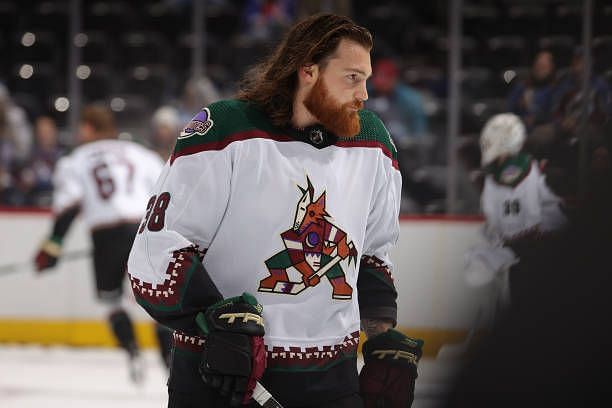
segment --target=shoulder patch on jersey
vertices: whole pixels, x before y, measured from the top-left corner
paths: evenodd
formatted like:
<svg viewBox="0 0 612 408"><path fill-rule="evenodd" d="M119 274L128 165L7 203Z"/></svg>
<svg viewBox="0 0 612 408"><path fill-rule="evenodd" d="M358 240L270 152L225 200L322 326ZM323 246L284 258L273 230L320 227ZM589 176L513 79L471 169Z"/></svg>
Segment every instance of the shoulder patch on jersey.
<svg viewBox="0 0 612 408"><path fill-rule="evenodd" d="M266 117L244 101L230 99L214 102L200 112L185 128L177 139L174 151L170 159L171 165L178 157L190 155L205 151L222 150L233 142L257 138L263 138L282 141L291 140L274 127Z"/></svg>
<svg viewBox="0 0 612 408"><path fill-rule="evenodd" d="M177 139L183 139L191 137L195 135L199 135L203 136L211 129L214 123L211 117L211 114L208 108L203 108L185 127L181 132Z"/></svg>

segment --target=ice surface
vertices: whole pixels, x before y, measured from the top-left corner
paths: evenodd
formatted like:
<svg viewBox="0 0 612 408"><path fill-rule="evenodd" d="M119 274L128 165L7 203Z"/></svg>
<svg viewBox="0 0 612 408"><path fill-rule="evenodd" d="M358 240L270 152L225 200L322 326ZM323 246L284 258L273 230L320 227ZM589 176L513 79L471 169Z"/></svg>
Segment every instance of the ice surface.
<svg viewBox="0 0 612 408"><path fill-rule="evenodd" d="M5 408L159 408L167 407L166 372L157 353L152 350L145 350L143 354L147 370L145 382L138 387L129 380L126 354L117 349L49 347L2 345L0 350L0 407ZM438 405L456 367L456 362L423 359L420 364L414 408L432 408Z"/></svg>

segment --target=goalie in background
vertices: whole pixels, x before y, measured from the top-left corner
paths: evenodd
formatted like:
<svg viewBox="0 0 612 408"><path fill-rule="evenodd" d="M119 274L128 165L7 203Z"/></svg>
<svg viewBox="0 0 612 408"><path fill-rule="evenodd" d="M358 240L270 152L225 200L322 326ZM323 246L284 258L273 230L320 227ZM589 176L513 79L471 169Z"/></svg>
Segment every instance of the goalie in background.
<svg viewBox="0 0 612 408"><path fill-rule="evenodd" d="M533 240L527 263L523 254L519 252L520 263L511 268L511 273L526 273L525 281L529 280L529 290L511 295L516 302L496 320L488 335L480 341L477 348L465 366L459 373L443 407L511 407L530 406L563 407L610 406L612 399L609 384L609 370L612 360L612 331L608 322L612 299L609 294L612 281L609 265L609 255L612 244L612 218L609 214L612 203L612 170L609 153L612 139L605 144L593 147L590 151L590 165L585 175L584 196L565 227L546 239Z"/></svg>
<svg viewBox="0 0 612 408"><path fill-rule="evenodd" d="M480 136L481 160L485 175L484 185L481 197L481 206L486 219L484 233L487 243L479 247L471 249L466 255L466 280L469 286L481 287L495 280L498 286L495 302L503 304L520 304L521 294L530 290L530 281L538 273L529 267L532 257L538 256L538 249L542 243L555 237L555 233L564 228L568 222L563 210L563 200L554 193L547 183L545 174L541 171L538 162L522 150L526 136L525 126L519 117L509 112L493 116L485 125Z"/></svg>

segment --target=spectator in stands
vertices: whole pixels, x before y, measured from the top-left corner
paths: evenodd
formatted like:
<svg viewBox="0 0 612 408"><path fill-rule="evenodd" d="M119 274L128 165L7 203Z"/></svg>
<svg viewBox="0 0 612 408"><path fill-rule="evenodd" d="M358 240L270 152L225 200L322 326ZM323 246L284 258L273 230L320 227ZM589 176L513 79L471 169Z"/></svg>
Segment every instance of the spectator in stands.
<svg viewBox="0 0 612 408"><path fill-rule="evenodd" d="M349 16L352 15L352 0L302 0L297 2L296 6L297 10L296 13L298 19L304 18L312 14L319 12L326 12Z"/></svg>
<svg viewBox="0 0 612 408"><path fill-rule="evenodd" d="M556 124L554 115L555 107L555 96L558 89L558 81L553 53L545 50L537 52L529 77L517 83L512 89L509 96L509 111L516 114L522 119L527 131L527 139L525 143L525 150L532 154L535 158L540 159L548 158L558 138L558 128Z"/></svg>
<svg viewBox="0 0 612 408"><path fill-rule="evenodd" d="M247 0L244 11L244 17L246 25L246 36L252 40L259 41L267 41L275 39L281 36L284 31L289 27L293 20L295 15L295 0Z"/></svg>
<svg viewBox="0 0 612 408"><path fill-rule="evenodd" d="M31 133L31 129L26 117L24 110L13 103L5 86L0 83L0 201L2 204L15 205L19 205L24 203L25 198L19 184L18 176L19 172L30 153L32 137Z"/></svg>
<svg viewBox="0 0 612 408"><path fill-rule="evenodd" d="M48 116L41 116L36 119L34 132L35 140L35 145L30 159L27 161L25 169L21 171L21 180L25 185L27 189L27 203L30 205L47 207L51 205L51 198L53 190L52 177L56 162L66 153L66 149L59 143L57 126L54 119Z"/></svg>
<svg viewBox="0 0 612 408"><path fill-rule="evenodd" d="M164 161L168 159L173 149L176 139L180 132L182 127L186 123L181 123L178 112L174 107L168 106L162 106L156 110L152 118L151 124L152 130L152 137L151 141L152 147L162 158Z"/></svg>
<svg viewBox="0 0 612 408"><path fill-rule="evenodd" d="M429 182L427 174L417 170L426 163L428 145L427 132L427 119L421 94L401 81L399 68L395 61L390 58L382 58L374 63L372 77L370 81L369 98L364 106L378 114L386 125L396 145L398 152L398 160L404 183L403 203L411 203L403 210L420 212L433 200L441 198L440 192Z"/></svg>
<svg viewBox="0 0 612 408"><path fill-rule="evenodd" d="M10 97L8 91L4 85L0 84L0 123L3 141L12 145L13 153L17 159L22 160L27 158L30 153L32 142L32 136L31 127L28 121L25 111L20 107L14 104Z"/></svg>
<svg viewBox="0 0 612 408"><path fill-rule="evenodd" d="M426 135L427 127L427 119L424 108L421 94L417 91L400 81L400 70L396 63L390 58L383 58L374 63L369 99L366 106L377 113L387 125L388 129L399 149L413 145L415 141L421 139Z"/></svg>
<svg viewBox="0 0 612 408"><path fill-rule="evenodd" d="M534 60L530 75L524 80L518 82L512 89L509 96L509 110L519 116L524 122L528 132L532 130L537 126L550 124L552 120L554 97L556 81L556 73L554 57L551 52L543 50L537 53Z"/></svg>
<svg viewBox="0 0 612 408"><path fill-rule="evenodd" d="M556 118L558 122L561 137L572 141L578 138L577 132L583 104L582 83L585 74L584 63L584 54L582 48L577 48L572 59L570 72L560 80L557 95L557 105ZM610 118L612 111L612 97L609 86L601 76L591 73L589 84L587 107L587 117L586 128L581 130L581 133L586 135L595 142L601 142L604 137L604 126Z"/></svg>

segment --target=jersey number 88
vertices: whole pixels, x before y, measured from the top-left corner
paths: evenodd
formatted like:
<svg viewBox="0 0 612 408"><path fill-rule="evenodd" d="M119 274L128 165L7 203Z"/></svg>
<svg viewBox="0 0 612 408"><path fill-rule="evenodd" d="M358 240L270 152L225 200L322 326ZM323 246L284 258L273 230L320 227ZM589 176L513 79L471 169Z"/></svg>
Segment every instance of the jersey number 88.
<svg viewBox="0 0 612 408"><path fill-rule="evenodd" d="M170 193L166 192L163 192L158 195L152 196L148 201L146 213L138 232L138 233L142 233L146 227L151 231L159 231L164 227L165 219L165 213L170 201Z"/></svg>

